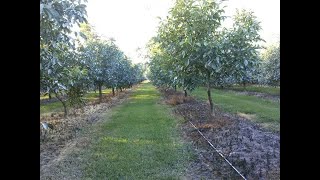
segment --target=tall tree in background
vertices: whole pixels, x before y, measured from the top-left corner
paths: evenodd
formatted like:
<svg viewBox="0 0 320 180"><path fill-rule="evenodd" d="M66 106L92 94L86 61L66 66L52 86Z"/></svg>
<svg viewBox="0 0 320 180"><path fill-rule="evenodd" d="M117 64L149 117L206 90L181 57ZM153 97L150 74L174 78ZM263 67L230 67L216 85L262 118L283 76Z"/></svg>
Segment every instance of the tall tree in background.
<svg viewBox="0 0 320 180"><path fill-rule="evenodd" d="M256 43L260 41L264 41L260 38L259 32L261 29L260 23L258 22L256 18L251 11L243 10L245 9L239 10L237 9L236 13L233 18L233 28L229 32L228 38L230 42L229 41L228 49L230 53L226 54L226 56L229 56L229 62L232 66L230 70L236 82L243 84L245 88L246 83L251 82L252 78L254 74L257 69L259 62L259 54L257 50L262 48Z"/></svg>
<svg viewBox="0 0 320 180"><path fill-rule="evenodd" d="M264 63L262 67L263 69L263 76L265 84L271 85L274 86L280 86L280 41L278 44L269 46L266 50L262 55L262 58Z"/></svg>

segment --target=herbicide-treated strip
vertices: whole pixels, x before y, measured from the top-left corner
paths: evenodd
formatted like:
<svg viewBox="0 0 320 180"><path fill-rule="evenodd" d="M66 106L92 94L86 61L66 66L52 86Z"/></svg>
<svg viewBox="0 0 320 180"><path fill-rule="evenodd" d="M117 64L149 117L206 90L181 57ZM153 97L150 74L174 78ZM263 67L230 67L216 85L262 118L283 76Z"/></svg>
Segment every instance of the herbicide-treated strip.
<svg viewBox="0 0 320 180"><path fill-rule="evenodd" d="M189 122L198 132L208 143L224 160L240 175L244 180L248 180L239 172L240 171L236 169L231 163L231 162L226 159L222 153L220 153L218 149L212 145L212 144L202 133L190 120Z"/></svg>

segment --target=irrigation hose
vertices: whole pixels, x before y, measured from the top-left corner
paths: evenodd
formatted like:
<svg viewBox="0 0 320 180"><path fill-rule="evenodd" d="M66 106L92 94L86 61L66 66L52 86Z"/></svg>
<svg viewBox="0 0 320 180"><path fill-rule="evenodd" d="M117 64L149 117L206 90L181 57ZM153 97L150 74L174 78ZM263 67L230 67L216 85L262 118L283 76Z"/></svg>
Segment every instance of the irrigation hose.
<svg viewBox="0 0 320 180"><path fill-rule="evenodd" d="M241 176L244 180L248 180L232 165L230 161L225 158L223 154L221 154L217 148L212 145L212 144L202 133L191 121L189 121L190 123L198 132L209 144L225 161Z"/></svg>

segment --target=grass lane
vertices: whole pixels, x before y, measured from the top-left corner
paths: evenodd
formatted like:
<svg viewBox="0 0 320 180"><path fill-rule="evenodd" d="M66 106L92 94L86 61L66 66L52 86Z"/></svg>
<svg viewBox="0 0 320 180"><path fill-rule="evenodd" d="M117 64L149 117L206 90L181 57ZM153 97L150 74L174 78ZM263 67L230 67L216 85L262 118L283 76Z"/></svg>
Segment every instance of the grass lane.
<svg viewBox="0 0 320 180"><path fill-rule="evenodd" d="M265 93L267 94L279 96L280 94L280 87L263 86L253 85L247 85L245 89L243 86L238 85L234 85L225 89L228 89L238 91L243 91L256 92Z"/></svg>
<svg viewBox="0 0 320 180"><path fill-rule="evenodd" d="M44 104L40 104L40 114L45 114L55 112L63 112L63 106L61 102L59 101L55 101L57 102L52 102ZM99 93L98 91L96 92L92 91L85 94L84 99L88 101L91 101L99 99ZM102 89L102 94L105 95L111 93L112 90L110 89L104 89L103 91ZM45 96L40 96L40 100L47 99L50 97L47 95ZM52 98L55 98L55 96L53 93Z"/></svg>
<svg viewBox="0 0 320 180"><path fill-rule="evenodd" d="M188 147L190 146L183 142L177 128L177 120L171 114L168 106L158 103L160 96L156 89L149 83L144 83L133 94L130 100L126 103L114 109L111 120L102 125L98 131L96 140L88 150L84 158L87 158L87 164L84 169L85 178L90 179L179 179L183 176L185 167L188 161L192 156Z"/></svg>

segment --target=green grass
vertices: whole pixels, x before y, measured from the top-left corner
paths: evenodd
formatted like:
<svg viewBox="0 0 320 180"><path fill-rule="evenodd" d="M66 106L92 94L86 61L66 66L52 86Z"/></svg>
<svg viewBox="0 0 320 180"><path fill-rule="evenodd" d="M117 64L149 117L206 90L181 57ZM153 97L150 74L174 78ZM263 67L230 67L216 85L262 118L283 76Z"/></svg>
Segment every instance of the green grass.
<svg viewBox="0 0 320 180"><path fill-rule="evenodd" d="M253 96L236 94L237 93L216 89L212 89L211 93L213 101L216 104L225 111L244 116L256 122L260 123L264 126L270 129L274 130L279 131L280 123L280 103L267 100L257 97ZM200 87L190 94L202 100L207 101L207 93L206 88Z"/></svg>
<svg viewBox="0 0 320 180"><path fill-rule="evenodd" d="M111 116L111 121L105 122L98 131L97 139L87 151L86 156L81 158L87 158L87 164L84 169L84 174L86 179L179 179L183 176L183 172L188 158L191 158L191 154L186 143L182 142L179 136L179 132L176 126L178 121L170 114L169 106L157 103L160 95L152 85L148 83L141 85L133 95L131 99L123 105L113 109L113 113Z"/></svg>
<svg viewBox="0 0 320 180"><path fill-rule="evenodd" d="M96 92L92 91L90 92L89 92L85 95L84 99L91 100L97 100L99 97L99 93L97 90ZM102 90L102 93L103 95L111 93L112 89L106 89Z"/></svg>
<svg viewBox="0 0 320 180"><path fill-rule="evenodd" d="M49 95L45 95L44 97L44 95L40 95L40 100L47 99L49 99ZM53 94L50 96L55 97L55 95Z"/></svg>
<svg viewBox="0 0 320 180"><path fill-rule="evenodd" d="M244 90L252 92L258 92L265 93L273 95L280 95L280 87L263 86L251 85L246 86L246 89L244 89L244 87L239 85L235 85L229 88L226 89L229 89L239 91L244 91Z"/></svg>
<svg viewBox="0 0 320 180"><path fill-rule="evenodd" d="M55 102L53 102L44 104L40 104L40 114L43 114L55 112L63 112L63 106L61 102L59 101ZM89 92L84 96L84 99L90 101L97 100L99 97L99 92L97 91L96 93L93 91ZM113 90L111 89L104 89L103 91L102 89L102 94L108 94ZM40 96L40 100L44 99L48 99L48 95L44 96ZM54 93L52 96L53 97L55 97Z"/></svg>
<svg viewBox="0 0 320 180"><path fill-rule="evenodd" d="M63 112L63 106L61 102L59 101L55 102L45 104L41 104L40 107L40 114L45 114L55 112Z"/></svg>

